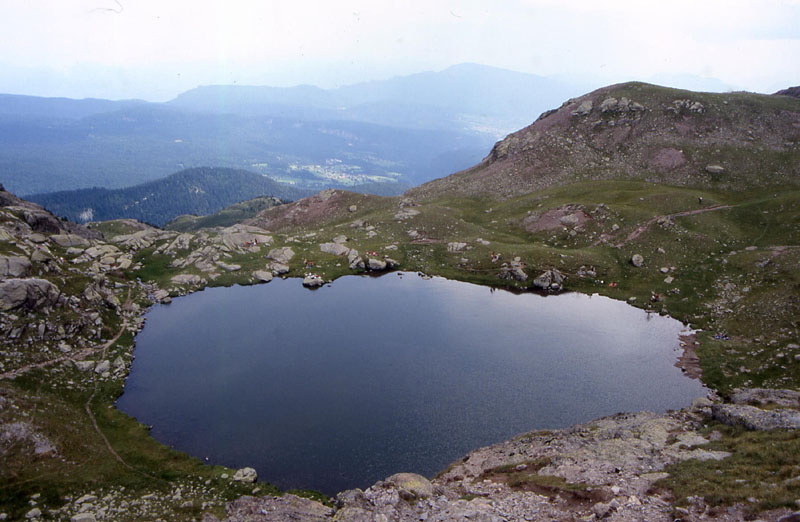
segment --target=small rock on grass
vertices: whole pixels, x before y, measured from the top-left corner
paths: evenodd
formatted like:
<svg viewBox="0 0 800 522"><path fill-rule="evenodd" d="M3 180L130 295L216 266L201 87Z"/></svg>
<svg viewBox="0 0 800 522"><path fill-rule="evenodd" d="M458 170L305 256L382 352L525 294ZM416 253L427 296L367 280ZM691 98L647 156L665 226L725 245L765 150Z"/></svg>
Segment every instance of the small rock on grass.
<svg viewBox="0 0 800 522"><path fill-rule="evenodd" d="M234 481L246 483L254 483L257 479L257 473L255 469L249 467L245 467L237 470L234 475L232 479Z"/></svg>

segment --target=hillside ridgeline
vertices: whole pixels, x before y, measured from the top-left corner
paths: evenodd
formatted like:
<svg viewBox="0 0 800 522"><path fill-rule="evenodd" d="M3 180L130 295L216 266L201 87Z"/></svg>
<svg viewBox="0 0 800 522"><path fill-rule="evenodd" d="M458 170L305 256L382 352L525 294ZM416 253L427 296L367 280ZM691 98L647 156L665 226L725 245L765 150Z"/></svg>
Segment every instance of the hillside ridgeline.
<svg viewBox="0 0 800 522"><path fill-rule="evenodd" d="M276 182L265 176L248 171L222 168L201 167L181 171L159 180L121 189L106 189L98 188L33 195L29 199L42 205L55 214L77 222L100 221L123 218L139 220L161 226L182 214L205 215L217 212L230 205L259 196L269 196L285 200L293 200L308 195L311 191L299 189L290 185Z"/></svg>

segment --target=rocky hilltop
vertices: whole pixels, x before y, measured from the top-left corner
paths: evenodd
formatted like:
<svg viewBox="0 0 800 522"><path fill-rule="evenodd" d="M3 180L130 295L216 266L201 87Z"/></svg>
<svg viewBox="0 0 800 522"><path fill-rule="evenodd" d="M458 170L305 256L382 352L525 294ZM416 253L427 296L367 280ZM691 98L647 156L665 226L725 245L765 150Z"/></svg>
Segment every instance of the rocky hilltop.
<svg viewBox="0 0 800 522"><path fill-rule="evenodd" d="M247 222L183 232L164 230L127 219L76 226L0 189L0 475L0 519L103 520L676 520L777 520L800 508L800 397L800 181L797 170L800 99L743 94L709 95L636 84L609 87L572 101L497 144L481 165L390 199L335 190L261 211ZM269 470L234 470L208 465L158 444L145 427L113 408L133 357L134 339L150 306L210 286L269 283L274 277L301 277L308 288L333 283L341 275L383 272L395 268L524 291L598 293L683 320L697 330L681 340L685 351L676 363L714 391L678 412L626 413L565 429L529 433L472 452L431 479L404 470L364 490L345 491L332 500L312 492L281 493L269 485Z"/></svg>
<svg viewBox="0 0 800 522"><path fill-rule="evenodd" d="M491 152L479 165L452 176L433 181L411 190L410 194L425 198L446 194L512 197L553 186L589 180L629 179L683 186L735 189L739 190L762 186L768 172L770 183L777 184L796 181L800 175L800 123L796 101L782 97L742 93L725 94L697 93L634 82L607 87L565 102L560 108L543 113L532 125L509 135L494 146Z"/></svg>

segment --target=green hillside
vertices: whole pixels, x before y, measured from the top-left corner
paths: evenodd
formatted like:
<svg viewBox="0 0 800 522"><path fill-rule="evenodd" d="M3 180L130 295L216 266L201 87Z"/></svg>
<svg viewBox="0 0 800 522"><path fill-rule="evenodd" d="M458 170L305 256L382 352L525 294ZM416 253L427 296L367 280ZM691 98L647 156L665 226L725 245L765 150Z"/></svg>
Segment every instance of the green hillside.
<svg viewBox="0 0 800 522"><path fill-rule="evenodd" d="M202 167L182 171L159 180L123 189L108 189L98 188L33 195L28 199L40 204L55 214L77 222L100 221L121 218L130 218L160 226L182 214L204 215L216 212L229 205L258 196L271 196L284 200L292 200L307 195L308 191L301 190L286 184L278 183L262 175L242 170Z"/></svg>

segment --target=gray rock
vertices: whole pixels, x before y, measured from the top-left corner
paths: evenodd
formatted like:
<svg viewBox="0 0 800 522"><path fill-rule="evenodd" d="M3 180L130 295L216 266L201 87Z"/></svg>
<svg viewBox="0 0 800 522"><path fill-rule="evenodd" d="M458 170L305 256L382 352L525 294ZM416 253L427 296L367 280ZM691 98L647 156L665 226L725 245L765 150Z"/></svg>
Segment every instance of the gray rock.
<svg viewBox="0 0 800 522"><path fill-rule="evenodd" d="M417 210L412 208L405 207L407 208L403 208L394 215L394 218L398 220L404 220L415 216L421 213Z"/></svg>
<svg viewBox="0 0 800 522"><path fill-rule="evenodd" d="M259 270L253 272L253 276L259 281L264 282L270 282L273 278L273 273L269 271Z"/></svg>
<svg viewBox="0 0 800 522"><path fill-rule="evenodd" d="M290 269L288 265L282 263L276 262L272 262L268 264L268 269L275 275L281 275L289 272Z"/></svg>
<svg viewBox="0 0 800 522"><path fill-rule="evenodd" d="M694 410L709 408L713 406L713 402L705 397L696 397L692 402L691 408Z"/></svg>
<svg viewBox="0 0 800 522"><path fill-rule="evenodd" d="M561 272L556 269L552 269L544 272L538 276L533 281L533 286L542 290L551 291L557 291L562 288L566 278Z"/></svg>
<svg viewBox="0 0 800 522"><path fill-rule="evenodd" d="M367 269L375 271L381 271L387 269L387 262L374 258L369 258L367 264Z"/></svg>
<svg viewBox="0 0 800 522"><path fill-rule="evenodd" d="M710 174L720 174L724 173L725 169L720 165L709 165L705 167L705 171Z"/></svg>
<svg viewBox="0 0 800 522"><path fill-rule="evenodd" d="M229 264L222 261L217 261L216 264L218 266L224 270L230 272L237 271L241 269L241 266L236 264Z"/></svg>
<svg viewBox="0 0 800 522"><path fill-rule="evenodd" d="M800 511L799 511L783 516L776 521L778 522L800 522Z"/></svg>
<svg viewBox="0 0 800 522"><path fill-rule="evenodd" d="M363 259L359 255L358 251L354 249L351 249L348 254L348 263L351 270L361 269L365 269L365 263Z"/></svg>
<svg viewBox="0 0 800 522"><path fill-rule="evenodd" d="M278 263L283 265L287 265L295 255L291 247L282 247L278 248L271 249L267 255L267 258L277 262Z"/></svg>
<svg viewBox="0 0 800 522"><path fill-rule="evenodd" d="M631 258L630 262L634 266L638 268L643 266L644 260L644 258L639 254L634 254Z"/></svg>
<svg viewBox="0 0 800 522"><path fill-rule="evenodd" d="M619 102L616 98L611 97L604 99L600 106L600 111L603 113L612 112L617 110Z"/></svg>
<svg viewBox="0 0 800 522"><path fill-rule="evenodd" d="M105 372L110 371L111 367L111 363L107 360L104 360L99 362L96 366L94 370L95 373L100 374L104 373Z"/></svg>
<svg viewBox="0 0 800 522"><path fill-rule="evenodd" d="M348 211L351 212L356 212L357 210L357 206L355 205L351 205L348 207Z"/></svg>
<svg viewBox="0 0 800 522"><path fill-rule="evenodd" d="M459 252L463 250L467 245L467 243L463 242L449 242L447 245L447 251L451 253Z"/></svg>
<svg viewBox="0 0 800 522"><path fill-rule="evenodd" d="M50 241L64 248L73 247L87 247L91 244L88 240L80 236L73 234L54 234L49 237Z"/></svg>
<svg viewBox="0 0 800 522"><path fill-rule="evenodd" d="M199 285L203 282L199 275L191 274L179 274L172 277L171 280L173 283L178 284Z"/></svg>
<svg viewBox="0 0 800 522"><path fill-rule="evenodd" d="M565 226L570 227L577 225L580 221L580 213L573 213L564 216L560 218L560 223Z"/></svg>
<svg viewBox="0 0 800 522"><path fill-rule="evenodd" d="M309 274L302 280L302 285L309 288L316 288L324 285L324 280L320 276L313 274Z"/></svg>
<svg viewBox="0 0 800 522"><path fill-rule="evenodd" d="M0 279L25 277L29 275L32 266L30 261L24 257L12 256L0 256Z"/></svg>
<svg viewBox="0 0 800 522"><path fill-rule="evenodd" d="M347 236L341 234L333 238L333 242L335 243L344 244L348 240Z"/></svg>
<svg viewBox="0 0 800 522"><path fill-rule="evenodd" d="M87 512L81 513L74 515L70 518L70 522L95 522L96 520L94 513Z"/></svg>
<svg viewBox="0 0 800 522"><path fill-rule="evenodd" d="M250 496L243 496L230 503L227 508L228 518L225 520L235 521L286 522L329 522L333 514L333 510L318 502L288 494L278 497L268 496L257 498ZM370 518L369 521L381 519Z"/></svg>
<svg viewBox="0 0 800 522"><path fill-rule="evenodd" d="M732 426L740 425L752 430L765 431L775 429L800 429L800 411L792 409L785 409L763 410L752 406L728 404L715 404L712 408L712 416L719 421Z"/></svg>
<svg viewBox="0 0 800 522"><path fill-rule="evenodd" d="M237 470L234 475L232 479L233 481L247 483L252 483L256 482L257 478L257 473L255 469L249 467L245 467Z"/></svg>
<svg viewBox="0 0 800 522"><path fill-rule="evenodd" d="M33 519L41 517L42 513L40 509L38 508L34 508L32 509L26 513L25 518L28 519Z"/></svg>
<svg viewBox="0 0 800 522"><path fill-rule="evenodd" d="M398 490L400 496L406 500L413 500L427 498L433 496L433 486L429 480L420 475L412 473L397 473L387 478L385 482L394 485Z"/></svg>
<svg viewBox="0 0 800 522"><path fill-rule="evenodd" d="M7 311L19 308L30 309L37 309L41 307L53 305L57 303L60 295L60 290L53 284L47 280L35 278L28 278L24 279L10 279L0 282L0 311Z"/></svg>
<svg viewBox="0 0 800 522"><path fill-rule="evenodd" d="M350 249L338 242L332 242L330 243L323 243L319 245L320 251L324 253L330 254L336 256L343 256L348 254Z"/></svg>
<svg viewBox="0 0 800 522"><path fill-rule="evenodd" d="M85 360L83 361L74 361L74 363L76 367L79 371L88 371L95 367L96 362L92 360Z"/></svg>
<svg viewBox="0 0 800 522"><path fill-rule="evenodd" d="M765 389L755 388L753 389L735 390L731 398L731 402L735 404L760 405L772 404L792 408L800 408L800 392L786 389Z"/></svg>
<svg viewBox="0 0 800 522"><path fill-rule="evenodd" d="M577 116L584 116L590 114L591 110L592 110L593 106L592 100L584 100L572 113L572 115Z"/></svg>

